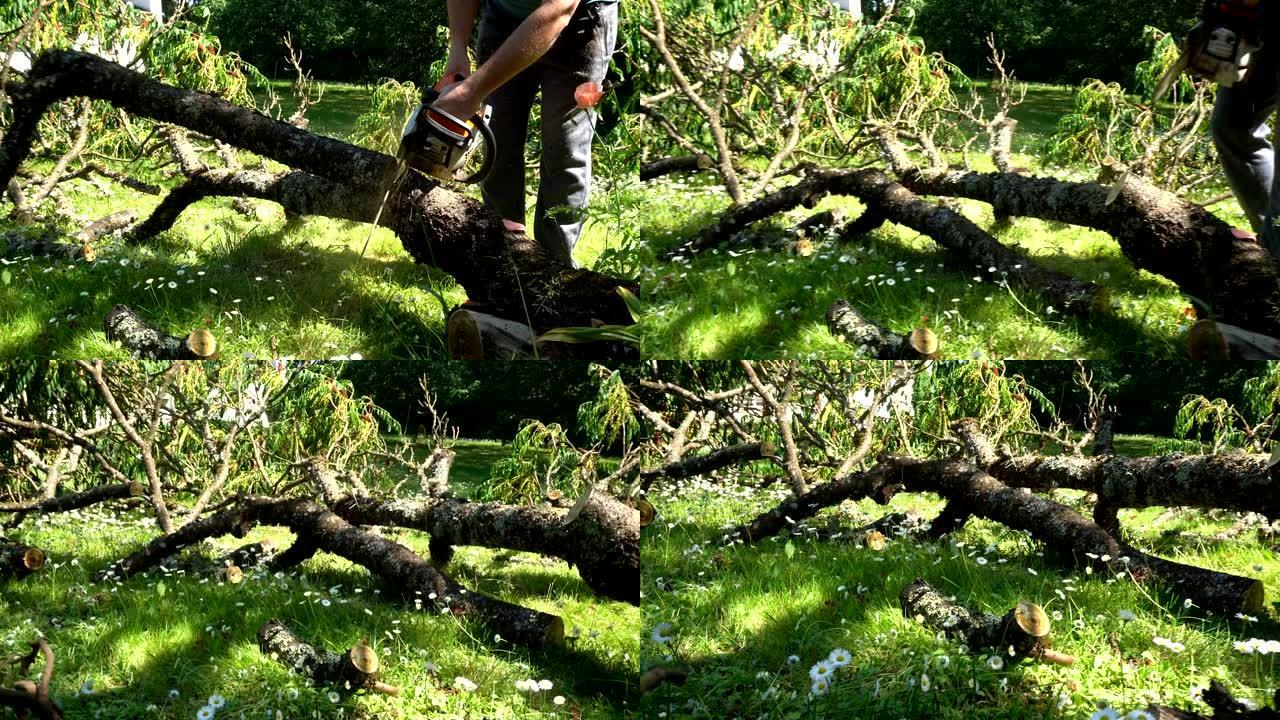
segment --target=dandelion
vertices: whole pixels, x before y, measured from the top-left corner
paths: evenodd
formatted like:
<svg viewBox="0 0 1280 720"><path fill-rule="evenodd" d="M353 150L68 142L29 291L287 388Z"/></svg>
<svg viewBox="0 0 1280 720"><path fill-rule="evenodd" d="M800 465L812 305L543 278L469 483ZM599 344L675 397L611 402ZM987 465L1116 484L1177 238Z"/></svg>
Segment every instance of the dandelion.
<svg viewBox="0 0 1280 720"><path fill-rule="evenodd" d="M226 704L225 698L219 694L215 694L210 696L207 702L207 706L214 708L215 710L220 709Z"/></svg>
<svg viewBox="0 0 1280 720"><path fill-rule="evenodd" d="M528 679L523 679L515 681L515 686L518 691L528 693L536 690L536 682Z"/></svg>
<svg viewBox="0 0 1280 720"><path fill-rule="evenodd" d="M653 642L660 644L665 644L671 641L674 636L674 627L672 623L668 622L661 622L655 627L651 633L651 638Z"/></svg>
<svg viewBox="0 0 1280 720"><path fill-rule="evenodd" d="M851 657L849 651L839 648L832 650L828 658L828 662L836 668L845 667L851 663Z"/></svg>
<svg viewBox="0 0 1280 720"><path fill-rule="evenodd" d="M1004 665L1003 659L997 655L992 655L987 660L987 664L993 671L999 671L1003 669Z"/></svg>
<svg viewBox="0 0 1280 720"><path fill-rule="evenodd" d="M809 675L815 682L821 679L827 678L835 668L830 662L824 660L816 662L811 668Z"/></svg>
<svg viewBox="0 0 1280 720"><path fill-rule="evenodd" d="M209 706L205 706L200 708L196 715L197 720L211 720L215 715L215 709Z"/></svg>
<svg viewBox="0 0 1280 720"><path fill-rule="evenodd" d="M550 680L545 679L539 680L536 684L538 690L543 691L548 691L553 688L553 684Z"/></svg>
<svg viewBox="0 0 1280 720"><path fill-rule="evenodd" d="M566 700L564 696L560 695L556 695L552 700L553 704L557 706L561 706L565 704Z"/></svg>
<svg viewBox="0 0 1280 720"><path fill-rule="evenodd" d="M478 687L478 685L466 677L458 676L454 680L454 686L459 689L465 692L474 692Z"/></svg>

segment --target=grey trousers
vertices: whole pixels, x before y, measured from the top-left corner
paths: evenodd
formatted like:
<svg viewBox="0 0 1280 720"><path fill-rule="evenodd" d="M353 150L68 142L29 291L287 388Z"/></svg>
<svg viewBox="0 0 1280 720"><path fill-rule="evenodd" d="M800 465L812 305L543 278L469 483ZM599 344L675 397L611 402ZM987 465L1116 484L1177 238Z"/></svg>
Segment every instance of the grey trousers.
<svg viewBox="0 0 1280 720"><path fill-rule="evenodd" d="M1270 122L1280 105L1280 49L1273 45L1255 55L1256 64L1245 83L1219 89L1211 125L1211 132L1222 162L1228 182L1262 244L1274 254L1280 256L1280 236L1275 223L1280 220L1280 190L1275 181L1275 150L1272 140Z"/></svg>
<svg viewBox="0 0 1280 720"><path fill-rule="evenodd" d="M616 43L618 20L617 3L582 3L551 49L540 59L494 93L488 100L494 111L491 125L497 144L495 165L480 189L486 206L506 219L525 223L525 159L528 127L535 95L541 90L541 157L533 234L536 241L554 256L573 264L572 251L581 233L592 181L592 147L596 117L594 110L579 111L573 94L579 85L590 80L602 84ZM486 61L522 22L487 0L480 24L477 52L480 63Z"/></svg>

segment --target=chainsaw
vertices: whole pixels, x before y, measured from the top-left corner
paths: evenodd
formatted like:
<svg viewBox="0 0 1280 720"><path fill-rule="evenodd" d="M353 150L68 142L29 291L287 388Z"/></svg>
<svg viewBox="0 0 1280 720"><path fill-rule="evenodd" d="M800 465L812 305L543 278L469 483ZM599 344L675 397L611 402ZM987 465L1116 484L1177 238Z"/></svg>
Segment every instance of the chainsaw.
<svg viewBox="0 0 1280 720"><path fill-rule="evenodd" d="M1204 4L1201 21L1188 33L1180 58L1163 76L1157 86L1153 103L1158 103L1171 89L1183 73L1210 80L1224 87L1232 87L1246 80L1252 65L1253 55L1264 46L1261 37L1264 15L1264 0L1209 0Z"/></svg>
<svg viewBox="0 0 1280 720"><path fill-rule="evenodd" d="M436 179L472 184L483 181L492 169L495 157L496 142L489 126L493 108L487 105L471 119L458 118L434 106L442 94L446 81L442 80L436 87L426 89L421 105L411 118L403 133L397 157L408 166ZM481 144L485 145L483 161L475 172L465 175L461 174L468 161ZM464 78L459 74L452 79L454 83L461 82Z"/></svg>

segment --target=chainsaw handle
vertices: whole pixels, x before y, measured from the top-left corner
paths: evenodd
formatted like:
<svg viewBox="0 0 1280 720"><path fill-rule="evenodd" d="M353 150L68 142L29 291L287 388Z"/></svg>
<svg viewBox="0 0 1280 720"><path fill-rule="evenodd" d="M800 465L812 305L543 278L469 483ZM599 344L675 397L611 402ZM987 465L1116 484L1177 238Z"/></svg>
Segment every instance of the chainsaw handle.
<svg viewBox="0 0 1280 720"><path fill-rule="evenodd" d="M484 160L480 168L474 173L459 181L465 184L474 184L483 180L489 175L493 168L496 158L496 150L497 146L496 139L491 129L482 116L478 115L472 120L483 139L485 147Z"/></svg>

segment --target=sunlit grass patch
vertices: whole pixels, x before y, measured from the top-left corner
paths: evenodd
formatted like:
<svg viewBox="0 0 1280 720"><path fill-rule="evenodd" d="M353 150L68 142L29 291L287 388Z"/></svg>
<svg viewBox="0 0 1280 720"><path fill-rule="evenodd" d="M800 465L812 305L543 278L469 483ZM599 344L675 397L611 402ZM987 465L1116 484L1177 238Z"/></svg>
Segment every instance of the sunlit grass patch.
<svg viewBox="0 0 1280 720"><path fill-rule="evenodd" d="M1234 644L1248 638L1280 638L1280 559L1251 533L1221 539L1235 516L1155 508L1121 513L1122 524L1136 545L1164 557L1262 579L1267 588L1265 616L1217 619L1155 587L1118 577L1069 572L1026 534L989 521L970 521L962 531L935 544L891 536L884 551L868 549L853 535L833 541L816 541L804 528L748 546L724 543L726 532L787 496L780 484L763 492L731 484L698 481L670 484L651 496L660 514L642 538L642 589L644 601L643 669L653 665L686 664L693 669L685 686L667 685L646 698L643 710L651 717L717 718L726 715L757 718L887 717L994 718L1089 717L1102 703L1126 713L1154 702L1190 707L1192 691L1218 678L1242 698L1267 702L1280 682L1280 656L1241 652ZM1041 604L1052 619L1054 648L1077 657L1074 667L1014 662L998 649L974 654L904 617L899 607L898 593L918 577L969 607L1001 615L1023 599ZM855 528L887 512L915 510L934 515L942 504L928 495L898 496L887 509L870 502L847 503L808 522L809 526ZM838 649L850 652L850 664L834 670L826 694L813 694L812 668ZM1150 449L1150 438L1118 438L1118 446ZM668 622L670 642L655 642L650 631ZM1081 493L1058 493L1062 502L1081 503Z"/></svg>

